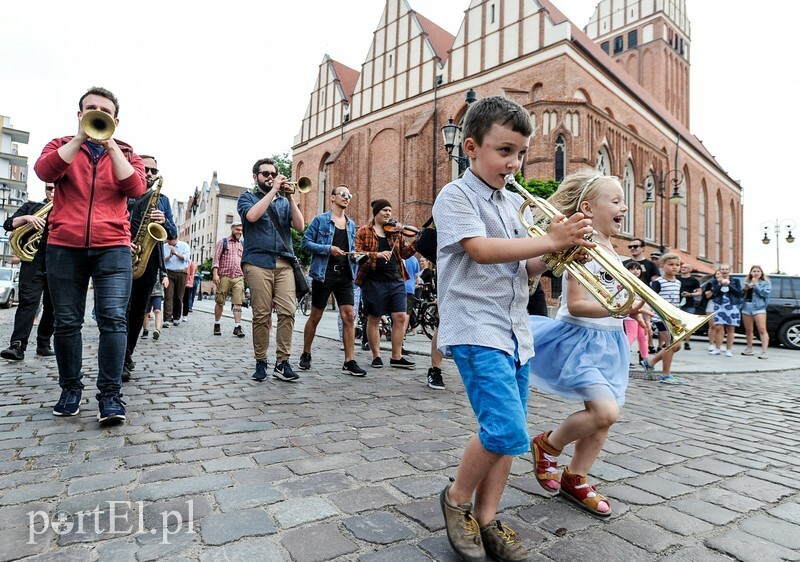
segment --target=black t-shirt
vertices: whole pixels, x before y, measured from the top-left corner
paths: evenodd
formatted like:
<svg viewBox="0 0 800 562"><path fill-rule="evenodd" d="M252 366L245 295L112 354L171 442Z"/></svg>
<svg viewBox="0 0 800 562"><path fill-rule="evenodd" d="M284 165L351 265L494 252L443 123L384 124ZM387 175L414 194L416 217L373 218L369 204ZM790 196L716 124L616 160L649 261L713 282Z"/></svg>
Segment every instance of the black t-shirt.
<svg viewBox="0 0 800 562"><path fill-rule="evenodd" d="M640 278L647 286L649 286L654 277L660 277L660 270L654 262L646 258L640 261L631 259L624 261L623 265L627 268L632 263L637 263L642 270Z"/></svg>
<svg viewBox="0 0 800 562"><path fill-rule="evenodd" d="M700 297L690 296L684 297L682 293L694 293L700 286L699 280L694 277L690 276L688 277L678 277L681 284L681 295L682 303L685 297L685 306L694 308L696 304L700 302L701 298Z"/></svg>
<svg viewBox="0 0 800 562"><path fill-rule="evenodd" d="M326 272L326 278L331 277L340 276L347 273L347 267L349 270L349 258L347 255L343 256L334 256L329 256ZM349 251L349 243L346 229L335 228L332 245L339 248L345 252ZM342 267L336 268L337 265Z"/></svg>
<svg viewBox="0 0 800 562"><path fill-rule="evenodd" d="M402 277L400 273L398 261L396 256L393 251L391 258L388 263L382 258L378 257L376 260L376 266L373 274L371 278L377 281L403 281ZM387 237L382 237L378 236L378 251L382 252L391 250L391 246L388 241Z"/></svg>

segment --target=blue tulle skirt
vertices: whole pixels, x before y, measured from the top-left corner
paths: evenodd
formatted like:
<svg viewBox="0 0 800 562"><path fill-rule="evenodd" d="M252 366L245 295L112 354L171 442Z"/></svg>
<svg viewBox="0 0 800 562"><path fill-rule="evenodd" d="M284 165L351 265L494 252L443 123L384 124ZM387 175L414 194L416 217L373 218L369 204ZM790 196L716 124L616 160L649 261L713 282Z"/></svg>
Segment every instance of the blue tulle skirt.
<svg viewBox="0 0 800 562"><path fill-rule="evenodd" d="M591 327L539 316L530 316L530 323L534 338L535 356L531 361L530 381L533 387L546 393L573 400L588 401L614 399L621 407L624 403L628 380L630 347L621 324L618 330L601 327Z"/></svg>

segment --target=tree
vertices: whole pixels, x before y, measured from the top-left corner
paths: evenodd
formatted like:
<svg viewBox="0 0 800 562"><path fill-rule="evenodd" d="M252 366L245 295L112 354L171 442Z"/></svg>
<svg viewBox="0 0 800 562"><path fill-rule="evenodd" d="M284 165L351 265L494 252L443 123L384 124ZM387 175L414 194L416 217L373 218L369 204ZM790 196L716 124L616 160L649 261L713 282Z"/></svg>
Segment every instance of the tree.
<svg viewBox="0 0 800 562"><path fill-rule="evenodd" d="M275 154L271 156L271 157L275 163L276 168L278 172L286 177L291 179L292 175L292 161L287 151L282 154Z"/></svg>
<svg viewBox="0 0 800 562"><path fill-rule="evenodd" d="M536 178L532 178L525 180L520 171L516 175L516 181L526 188L526 190L534 196L546 199L556 191L560 183L553 179L548 179L544 180Z"/></svg>

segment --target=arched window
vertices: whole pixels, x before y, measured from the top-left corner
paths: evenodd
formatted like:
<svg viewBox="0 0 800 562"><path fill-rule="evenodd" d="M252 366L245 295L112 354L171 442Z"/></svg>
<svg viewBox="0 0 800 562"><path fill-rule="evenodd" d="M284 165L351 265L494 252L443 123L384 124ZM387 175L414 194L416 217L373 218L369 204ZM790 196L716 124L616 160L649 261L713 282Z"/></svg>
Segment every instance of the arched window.
<svg viewBox="0 0 800 562"><path fill-rule="evenodd" d="M705 180L702 180L698 206L698 255L705 258L708 254L707 243L707 189L705 184Z"/></svg>
<svg viewBox="0 0 800 562"><path fill-rule="evenodd" d="M561 182L565 176L566 156L566 143L563 136L559 135L556 140L555 147L555 160L554 178L557 182Z"/></svg>
<svg viewBox="0 0 800 562"><path fill-rule="evenodd" d="M596 158L596 162L595 169L604 175L610 175L611 173L610 160L607 148L603 146L597 151Z"/></svg>
<svg viewBox="0 0 800 562"><path fill-rule="evenodd" d="M729 215L728 228L728 256L727 260L732 268L738 267L734 258L735 254L735 242L736 238L735 233L737 221L736 220L736 211L732 203L731 203Z"/></svg>
<svg viewBox="0 0 800 562"><path fill-rule="evenodd" d="M644 219L644 239L652 243L655 239L655 207L651 208L645 208ZM645 194L650 193L655 194L655 179L652 172L645 178L644 186Z"/></svg>
<svg viewBox="0 0 800 562"><path fill-rule="evenodd" d="M688 203L689 193L687 183L687 176L684 172L682 183L679 187L679 190L683 195L677 209L677 221L678 247L686 252L688 241Z"/></svg>
<svg viewBox="0 0 800 562"><path fill-rule="evenodd" d="M722 235L721 214L719 194L716 195L714 203L714 239L715 253L714 258L717 263L722 262Z"/></svg>
<svg viewBox="0 0 800 562"><path fill-rule="evenodd" d="M634 231L634 211L636 207L635 202L635 180L632 162L628 161L626 164L623 177L623 191L625 200L628 210L624 218L622 228L623 233L632 235Z"/></svg>

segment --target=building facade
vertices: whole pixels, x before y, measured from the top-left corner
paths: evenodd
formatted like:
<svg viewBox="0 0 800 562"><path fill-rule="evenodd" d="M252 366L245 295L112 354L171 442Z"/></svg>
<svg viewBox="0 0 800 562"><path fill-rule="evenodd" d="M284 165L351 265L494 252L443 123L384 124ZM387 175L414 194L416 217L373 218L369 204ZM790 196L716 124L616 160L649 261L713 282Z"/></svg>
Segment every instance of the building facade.
<svg viewBox="0 0 800 562"><path fill-rule="evenodd" d="M28 170L27 157L19 154L19 146L29 142L29 133L16 129L12 126L10 117L0 115L0 223L4 222L9 216L13 215L28 198L27 191L27 178ZM0 242L0 251L2 251L2 265L9 263L13 257L5 235Z"/></svg>
<svg viewBox="0 0 800 562"><path fill-rule="evenodd" d="M621 178L630 210L617 246L624 255L625 239L644 238L650 251L671 249L702 271L712 271L717 263L728 262L738 271L742 265L742 190L689 129L689 75L690 29L685 0L602 0L584 31L575 26L549 0L471 0L456 37L412 10L407 0L387 0L361 71L349 68L325 55L318 69L316 83L293 147L293 177L310 176L316 188L301 197L301 208L307 217L326 208L330 188L343 182L355 193L350 212L361 225L371 218L369 202L379 197L390 200L403 223L422 224L428 217L438 189L459 174L458 166L443 151L440 129L451 118L459 125L467 109L466 93L471 90L479 97L502 95L517 101L530 112L534 133L522 173L526 178L558 179L578 169L590 166Z"/></svg>

